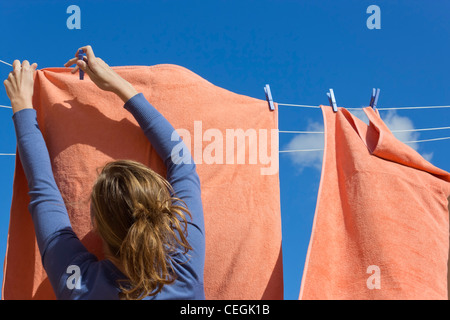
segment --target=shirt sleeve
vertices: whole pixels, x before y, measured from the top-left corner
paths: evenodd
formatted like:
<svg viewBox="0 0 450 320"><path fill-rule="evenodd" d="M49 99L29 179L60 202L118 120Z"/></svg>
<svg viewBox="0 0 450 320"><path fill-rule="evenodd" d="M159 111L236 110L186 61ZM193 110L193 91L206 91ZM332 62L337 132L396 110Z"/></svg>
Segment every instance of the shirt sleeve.
<svg viewBox="0 0 450 320"><path fill-rule="evenodd" d="M163 161L167 170L167 179L172 186L176 197L184 201L188 209L192 216L191 220L188 219L188 233L187 237L189 244L194 248L190 258L187 264L202 278L205 250L204 225L203 207L201 197L200 180L196 170L196 166L188 149L176 131L164 116L151 105L140 92L125 103L124 108L133 114L149 141ZM178 156L181 149L183 153L183 157Z"/></svg>
<svg viewBox="0 0 450 320"><path fill-rule="evenodd" d="M34 225L37 243L40 251L44 268L57 295L61 276L66 272L66 268L75 257L88 252L72 229L65 204L55 181L47 148L37 122L35 109L23 109L13 114L13 120L16 132L18 151L28 184L30 200L28 207Z"/></svg>

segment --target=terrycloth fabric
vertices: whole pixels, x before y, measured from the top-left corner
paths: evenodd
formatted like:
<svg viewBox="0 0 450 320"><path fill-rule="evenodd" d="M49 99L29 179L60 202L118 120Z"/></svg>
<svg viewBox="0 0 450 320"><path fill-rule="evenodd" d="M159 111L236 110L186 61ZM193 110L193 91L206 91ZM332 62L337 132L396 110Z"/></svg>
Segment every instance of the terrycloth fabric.
<svg viewBox="0 0 450 320"><path fill-rule="evenodd" d="M325 147L322 173L312 233L301 286L300 299L447 299L447 266L449 247L448 197L450 193L450 174L430 164L415 151L395 138L375 111L369 107L364 109L370 121L369 126L342 108L335 114L330 107L322 106L325 126Z"/></svg>
<svg viewBox="0 0 450 320"><path fill-rule="evenodd" d="M14 113L13 117L20 160L27 178L30 200L29 209L33 222L37 243L41 256L42 263L57 299L84 300L118 300L120 289L119 281L127 278L109 259L98 260L96 256L88 251L73 231L64 201L54 179L47 148L36 119L36 110L27 108ZM205 254L204 222L201 195L200 181L189 151L185 155L189 162L172 162L172 150L179 142L170 139L174 133L174 127L139 93L128 100L123 107L134 116L145 135L163 161L167 169L167 179L177 196L189 208L190 216L187 225L187 240L192 248L189 252L189 256L184 255L181 247L170 254L170 262L177 277L173 283L165 286L155 295L146 297L143 299L168 300L204 300L203 277Z"/></svg>
<svg viewBox="0 0 450 320"><path fill-rule="evenodd" d="M269 111L266 101L239 95L215 86L187 69L171 65L114 67L115 71L131 83L177 130L191 150L201 182L203 207L205 219L206 255L204 281L206 299L283 299L283 292L278 165L277 113ZM66 68L51 68L37 71L34 100L39 125L47 145L56 182L66 204L73 229L87 249L102 259L101 241L92 233L89 211L89 195L97 174L96 170L109 161L116 159L130 159L142 162L165 176L165 167L131 114L122 108L123 102L113 94L101 91L86 77L82 82ZM31 219L27 207L29 201L27 184L20 161L17 156L7 251L5 261L2 299L51 299L55 296L41 264ZM267 138L267 144L257 144L257 160L253 162L250 143L240 144L236 137L234 146L224 138L231 129L255 130L260 142ZM245 156L245 163L239 162L241 154Z"/></svg>

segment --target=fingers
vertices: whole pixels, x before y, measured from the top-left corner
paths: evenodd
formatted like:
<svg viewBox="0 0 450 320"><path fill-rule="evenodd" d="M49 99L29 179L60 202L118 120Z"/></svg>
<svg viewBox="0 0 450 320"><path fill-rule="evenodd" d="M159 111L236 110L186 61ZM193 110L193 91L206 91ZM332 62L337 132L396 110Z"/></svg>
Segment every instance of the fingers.
<svg viewBox="0 0 450 320"><path fill-rule="evenodd" d="M79 69L78 65L76 65L71 71L72 74L76 73Z"/></svg>
<svg viewBox="0 0 450 320"><path fill-rule="evenodd" d="M20 79L24 73L25 72L30 72L30 70L33 74L37 67L37 63L33 63L30 67L30 64L28 60L24 60L22 63L18 60L14 60L13 65L13 71L9 73L8 78L4 81L6 82L7 81L12 82L17 80L14 79Z"/></svg>
<svg viewBox="0 0 450 320"><path fill-rule="evenodd" d="M15 109L13 100L17 102L18 101L31 101L33 94L33 89L34 79L33 74L37 67L37 63L30 64L29 60L23 60L22 63L18 60L14 60L13 65L13 71L9 73L8 78L3 82L8 96L11 100L12 105L14 110Z"/></svg>
<svg viewBox="0 0 450 320"><path fill-rule="evenodd" d="M87 72L88 66L86 62L87 61L82 60L78 60L77 63L77 64L75 68L77 69L79 68L84 71Z"/></svg>
<svg viewBox="0 0 450 320"><path fill-rule="evenodd" d="M69 60L64 64L65 67L69 67L76 63L76 61L79 59L77 58L73 58Z"/></svg>
<svg viewBox="0 0 450 320"><path fill-rule="evenodd" d="M14 60L13 65L13 70L16 71L17 71L21 68L21 64L19 60Z"/></svg>
<svg viewBox="0 0 450 320"><path fill-rule="evenodd" d="M64 64L65 67L69 67L75 64L75 66L71 71L72 74L75 74L80 68L80 66L77 64L79 60L78 57L71 59ZM81 66L85 69L81 68L84 71L86 71L87 65L87 61L88 61L87 57L83 57L83 60L85 63L86 64Z"/></svg>
<svg viewBox="0 0 450 320"><path fill-rule="evenodd" d="M77 63L76 70L78 70L78 68L82 70L86 73L92 78L93 77L93 73L88 64L87 65L87 61L85 59L83 60L78 60ZM77 72L75 71L71 72L73 73Z"/></svg>
<svg viewBox="0 0 450 320"><path fill-rule="evenodd" d="M64 64L65 67L69 67L75 64L76 64L79 59L77 58L73 58L69 60ZM83 57L83 60L87 62L87 57Z"/></svg>
<svg viewBox="0 0 450 320"><path fill-rule="evenodd" d="M34 71L37 67L37 63L33 63L30 67L30 64L28 60L24 60L21 64L19 60L14 60L13 65L13 71L15 71L17 72L21 70L28 70L30 69Z"/></svg>
<svg viewBox="0 0 450 320"><path fill-rule="evenodd" d="M9 88L11 84L9 77L3 81L3 83L7 91L8 91Z"/></svg>
<svg viewBox="0 0 450 320"><path fill-rule="evenodd" d="M93 61L95 58L95 56L92 47L89 45L82 47L77 50L76 57L78 57L78 52L79 50L83 50L83 52L85 52L88 59L89 60Z"/></svg>

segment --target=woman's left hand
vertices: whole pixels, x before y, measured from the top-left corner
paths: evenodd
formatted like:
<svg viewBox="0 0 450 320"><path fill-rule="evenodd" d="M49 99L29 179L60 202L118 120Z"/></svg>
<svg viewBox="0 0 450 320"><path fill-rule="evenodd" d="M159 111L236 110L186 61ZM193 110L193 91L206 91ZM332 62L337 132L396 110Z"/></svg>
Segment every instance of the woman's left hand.
<svg viewBox="0 0 450 320"><path fill-rule="evenodd" d="M28 61L24 60L21 65L19 60L15 60L13 63L13 71L9 75L7 79L3 82L5 86L6 90L8 96L11 101L11 105L14 113L23 109L28 108L32 108L32 102L34 83L34 73L37 67L37 63L30 65Z"/></svg>

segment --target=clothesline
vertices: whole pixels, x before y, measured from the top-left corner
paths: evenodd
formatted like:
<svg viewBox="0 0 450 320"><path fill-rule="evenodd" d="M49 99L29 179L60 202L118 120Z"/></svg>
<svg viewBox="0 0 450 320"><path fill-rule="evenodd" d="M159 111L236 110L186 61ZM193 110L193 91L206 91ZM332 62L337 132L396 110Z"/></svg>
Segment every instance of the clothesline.
<svg viewBox="0 0 450 320"><path fill-rule="evenodd" d="M417 107L407 107L387 108L376 108L381 111L398 110L406 110L423 109L427 109L446 108L450 108L450 106L421 106ZM321 107L319 106L303 105L297 104L277 103L280 106L288 106L306 108L313 108L317 109ZM5 64L9 66L13 65L2 60L0 60L0 62ZM362 108L345 108L348 110L359 110ZM4 106L0 106L1 107L11 108L12 107Z"/></svg>
<svg viewBox="0 0 450 320"><path fill-rule="evenodd" d="M411 141L404 141L403 143L407 144L418 143L436 141L446 140L450 139L450 137L443 137L439 138L436 138L419 140ZM295 150L279 150L279 153L283 153L302 152L313 152L322 151L325 149L296 149L298 150L293 149ZM13 153L0 153L0 156L14 156L17 154Z"/></svg>
<svg viewBox="0 0 450 320"><path fill-rule="evenodd" d="M396 130L392 130L390 131L394 133L409 132L430 131L439 130L443 130L450 129L450 127L437 127L436 128L432 128L412 129ZM325 132L321 131L293 131L279 130L279 133L284 133L303 134L322 134ZM9 106L0 105L0 107L5 108L12 108Z"/></svg>
<svg viewBox="0 0 450 320"><path fill-rule="evenodd" d="M13 65L6 62L2 60L0 60L0 62L12 67Z"/></svg>
<svg viewBox="0 0 450 320"><path fill-rule="evenodd" d="M380 111L397 110L404 110L423 109L427 109L446 108L450 108L450 106L420 106L418 107L407 107L387 108L376 108ZM313 108L317 109L321 107L320 106L316 106L306 105L295 104L277 103L280 106L288 106L306 108ZM2 60L0 60L0 62L5 64L9 66L13 65ZM361 108L345 108L348 110L359 110L363 108ZM1 107L7 108L11 108L12 107L4 106L0 106Z"/></svg>
<svg viewBox="0 0 450 320"><path fill-rule="evenodd" d="M396 110L404 110L427 109L450 108L450 106L420 106L416 107L409 107L387 108L376 108L381 111ZM419 132L424 131L443 130L450 129L450 127L436 127L434 128L408 129L394 130L390 131L394 133L409 132ZM324 131L293 131L279 130L279 133L296 134L324 134ZM409 144L426 142L448 140L450 137L440 137L442 138L424 139L423 140L407 141L402 143ZM301 149L299 150L280 150L279 153L305 152L312 152L323 151L323 149ZM279 106L288 106L304 108L312 108L319 109L320 106L303 105L293 104L288 104L278 103ZM348 110L361 110L361 108L345 108Z"/></svg>
<svg viewBox="0 0 450 320"><path fill-rule="evenodd" d="M380 111L399 110L404 110L425 109L433 109L446 108L450 108L450 105L446 106L419 106L415 107L411 106L402 107L388 108L378 108L376 109ZM297 104L293 104L277 103L280 106L287 106L303 108L309 108L320 109L320 106L302 105ZM345 108L348 110L361 110L363 107L359 108Z"/></svg>
<svg viewBox="0 0 450 320"><path fill-rule="evenodd" d="M421 106L411 107L413 106L407 107L386 108L378 108L376 109L380 111L399 110L408 110L429 109L433 109L450 108L450 104L449 106ZM289 106L305 108L311 108L318 109L321 107L319 106L302 105L288 104L284 104L278 103L279 106ZM362 107L360 108L345 108L350 111L355 110L361 110L364 108ZM11 108L11 106L0 105L0 107L5 108Z"/></svg>
<svg viewBox="0 0 450 320"><path fill-rule="evenodd" d="M435 141L446 140L450 139L450 137L444 137L440 138L437 138L420 140L410 141L405 141L402 143L409 144L418 143ZM279 153L283 153L302 152L311 152L322 151L325 149L300 149L296 150L295 149L291 150L280 150Z"/></svg>
<svg viewBox="0 0 450 320"><path fill-rule="evenodd" d="M325 149L302 149L298 150L279 150L279 153L285 153L302 152L313 152L322 151Z"/></svg>
<svg viewBox="0 0 450 320"><path fill-rule="evenodd" d="M450 127L437 127L435 128L430 128L412 129L392 130L390 131L394 133L411 132L430 131L439 130L443 130L450 129ZM302 134L322 134L325 132L323 131L291 131L279 130L279 133L283 133Z"/></svg>
<svg viewBox="0 0 450 320"><path fill-rule="evenodd" d="M410 129L396 130L390 131L394 133L409 132L433 131L436 130L446 130L450 129L450 127L437 127L433 128ZM293 131L279 130L279 133L296 134L324 134L324 131ZM424 139L422 140L408 141L402 143L408 144L436 141L446 140L450 139L450 137L440 137L442 138ZM300 150L279 150L280 153L303 152L312 152L323 151L323 149L302 149ZM15 153L0 153L0 156L15 156ZM10 108L12 107L6 106L0 106L6 108Z"/></svg>
<svg viewBox="0 0 450 320"><path fill-rule="evenodd" d="M407 107L385 108L376 108L380 111L399 110L408 110L427 109L431 109L450 108L450 106L418 106L414 107L411 106ZM417 132L424 131L443 130L450 129L450 127L439 127L435 128L410 129L398 130L392 130L391 132L395 133L406 132ZM298 134L323 134L323 131L293 131L279 130L279 133ZM283 106L305 108L310 108L319 109L321 106L304 105L296 104L278 103L277 102L278 106ZM410 141L403 142L406 144L418 143L425 142L447 140L450 139L450 137L443 137L441 138L426 139L422 140ZM302 152L310 152L323 151L323 149L302 149L300 150L280 150L279 153ZM0 153L0 156L15 156L15 153ZM12 67L12 65L0 59L0 62ZM345 108L348 110L360 110L363 108ZM0 105L1 108L6 108L11 109L11 106Z"/></svg>

